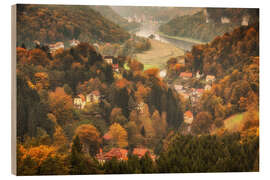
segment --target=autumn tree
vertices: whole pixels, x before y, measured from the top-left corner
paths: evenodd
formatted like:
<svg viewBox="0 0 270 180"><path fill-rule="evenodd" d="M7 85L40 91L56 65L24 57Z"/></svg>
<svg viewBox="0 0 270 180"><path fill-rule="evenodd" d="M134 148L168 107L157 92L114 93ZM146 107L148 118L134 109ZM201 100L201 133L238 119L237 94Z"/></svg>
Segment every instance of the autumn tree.
<svg viewBox="0 0 270 180"><path fill-rule="evenodd" d="M209 132L211 128L211 126L213 122L213 118L211 114L207 112L199 112L196 117L193 123L192 124L192 131L196 133L196 134L200 134L209 133Z"/></svg>
<svg viewBox="0 0 270 180"><path fill-rule="evenodd" d="M90 154L91 156L95 156L99 149L101 141L100 134L98 130L92 125L88 124L84 124L82 125L81 125L76 129L75 134L76 135L80 138L80 140L82 143L83 147L83 151Z"/></svg>
<svg viewBox="0 0 270 180"><path fill-rule="evenodd" d="M128 144L127 140L128 136L127 138L127 133L125 129L119 124L117 123L115 123L110 126L108 134L109 133L112 137L112 144L113 146L122 147L126 147Z"/></svg>
<svg viewBox="0 0 270 180"><path fill-rule="evenodd" d="M119 124L123 125L127 122L127 118L122 114L122 109L120 108L115 107L117 108L113 108L111 112L110 119L111 124L115 123L119 123Z"/></svg>
<svg viewBox="0 0 270 180"><path fill-rule="evenodd" d="M73 119L73 105L71 96L67 95L64 90L63 88L57 87L54 92L50 92L49 95L49 102L50 108L57 120L59 125L64 125L67 123L72 121Z"/></svg>

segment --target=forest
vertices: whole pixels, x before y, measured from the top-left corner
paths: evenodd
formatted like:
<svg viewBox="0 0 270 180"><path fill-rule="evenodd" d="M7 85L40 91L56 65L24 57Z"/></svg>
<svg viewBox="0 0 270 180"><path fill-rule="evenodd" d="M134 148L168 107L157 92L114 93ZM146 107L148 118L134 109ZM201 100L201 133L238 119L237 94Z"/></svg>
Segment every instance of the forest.
<svg viewBox="0 0 270 180"><path fill-rule="evenodd" d="M222 35L227 32L231 32L235 28L241 26L243 16L244 17L248 17L249 21L249 24L253 24L258 18L258 10L256 9L225 8L224 8L207 8L203 11L200 11L193 15L177 16L169 21L169 22L160 26L160 32L164 33L171 36L191 38L192 39L199 40L203 42L209 42L213 40L217 36ZM226 22L221 21L222 17L229 21Z"/></svg>
<svg viewBox="0 0 270 180"><path fill-rule="evenodd" d="M165 173L224 172L259 172L259 26L258 19L247 26L223 28L229 31L218 36L208 43L195 45L181 57L170 58L166 65L167 76L160 77L161 69L155 68L144 69L144 65L133 57L134 53L143 52L152 48L149 39L132 35L102 15L89 7L80 6L19 5L17 13L21 13L18 22L18 41L16 51L17 113L17 175L65 175L88 174ZM210 89L205 90L195 103L178 92L173 83L180 79L183 73L191 75L187 83L190 89L201 89L208 85ZM73 38L81 40L77 45L58 49L52 53L46 43L52 43L56 41L67 41ZM240 114L243 118L238 130L232 130L227 127L228 120ZM187 111L192 111L194 119L189 125L185 120ZM194 23L205 21L201 12L194 15ZM206 80L209 75L215 79L210 83ZM217 12L207 9L210 17ZM189 16L182 16L177 18L188 20ZM33 44L33 40L40 40L41 44ZM60 27L65 29L57 29L58 22ZM241 14L248 12L236 11ZM99 37L105 41L99 42ZM186 28L193 28L187 24ZM232 23L238 23L235 19Z"/></svg>
<svg viewBox="0 0 270 180"><path fill-rule="evenodd" d="M77 39L84 42L89 42L93 43L102 41L103 42L122 42L128 39L131 36L123 29L109 20L104 18L100 13L95 11L89 6L69 6L67 5L63 6L37 5L33 5L19 4L17 10L17 46L21 46L23 42L25 46L31 48L34 40L39 40L43 44L47 44L54 43L58 41L62 41L65 42L72 39Z"/></svg>

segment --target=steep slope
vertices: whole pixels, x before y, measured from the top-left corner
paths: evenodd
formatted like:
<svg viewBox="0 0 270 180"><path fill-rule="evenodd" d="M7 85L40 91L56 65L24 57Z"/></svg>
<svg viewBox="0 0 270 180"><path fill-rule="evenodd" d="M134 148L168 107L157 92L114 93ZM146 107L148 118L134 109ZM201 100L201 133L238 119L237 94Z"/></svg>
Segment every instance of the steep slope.
<svg viewBox="0 0 270 180"><path fill-rule="evenodd" d="M224 34L226 32L230 32L235 28L241 26L241 24L246 25L255 23L258 19L258 9L251 9L229 8L207 8L202 11L197 13L193 15L188 15L180 17L176 17L170 21L166 24L159 27L161 32L171 36L183 37L195 39L206 42L213 40L216 36Z"/></svg>
<svg viewBox="0 0 270 180"><path fill-rule="evenodd" d="M112 8L122 16L126 17L131 16L135 16L133 15L140 16L145 16L148 18L152 18L156 20L163 21L167 22L168 21L176 16L181 16L189 14L193 14L201 10L201 8L173 7L159 7L149 6L151 7L145 6L112 6Z"/></svg>
<svg viewBox="0 0 270 180"><path fill-rule="evenodd" d="M91 8L100 13L107 19L108 19L126 30L131 30L139 27L140 25L138 23L134 22L129 22L114 11L111 7L107 6L91 6Z"/></svg>
<svg viewBox="0 0 270 180"><path fill-rule="evenodd" d="M129 34L124 30L109 20L105 19L101 14L95 11L89 6L77 6L55 5L17 5L17 45L21 45L23 43L28 46L32 45L32 41L37 40L43 43L53 43L57 41L65 41L73 39L73 38L78 39L81 41L90 42L100 41L107 42L122 42L129 38Z"/></svg>

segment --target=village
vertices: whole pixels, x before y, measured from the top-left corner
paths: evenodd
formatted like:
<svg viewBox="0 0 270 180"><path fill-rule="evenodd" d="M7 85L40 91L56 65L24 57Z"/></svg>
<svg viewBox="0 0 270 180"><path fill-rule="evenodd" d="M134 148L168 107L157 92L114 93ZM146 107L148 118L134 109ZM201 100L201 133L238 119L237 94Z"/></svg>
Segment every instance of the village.
<svg viewBox="0 0 270 180"><path fill-rule="evenodd" d="M174 80L170 80L168 84L170 87L175 89L179 95L181 95L185 100L187 102L191 105L184 113L185 132L190 133L192 123L194 118L194 114L193 109L198 105L199 101L205 91L210 91L214 82L216 81L216 77L213 75L205 75L197 71L195 75L191 72L181 72ZM182 64L180 65L185 65L185 57L181 56L177 58L177 63ZM192 85L192 80L199 81L202 87L197 88L193 86Z"/></svg>

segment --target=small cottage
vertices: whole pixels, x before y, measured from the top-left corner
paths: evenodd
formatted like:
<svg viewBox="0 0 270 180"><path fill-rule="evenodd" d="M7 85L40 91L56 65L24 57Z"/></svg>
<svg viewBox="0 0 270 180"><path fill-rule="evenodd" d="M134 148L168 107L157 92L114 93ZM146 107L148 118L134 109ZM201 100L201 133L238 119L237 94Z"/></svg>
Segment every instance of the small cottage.
<svg viewBox="0 0 270 180"><path fill-rule="evenodd" d="M49 47L50 53L54 53L56 51L60 49L64 49L64 43L62 42L58 42L54 44L50 44Z"/></svg>
<svg viewBox="0 0 270 180"><path fill-rule="evenodd" d="M209 83L213 83L216 79L214 75L207 75L206 78L206 82Z"/></svg>
<svg viewBox="0 0 270 180"><path fill-rule="evenodd" d="M151 152L149 149L145 148L134 148L133 151L133 155L135 155L139 157L139 158L143 158L141 157L145 156L146 153L149 153L149 155L154 162L156 158L156 156L152 153Z"/></svg>
<svg viewBox="0 0 270 180"><path fill-rule="evenodd" d="M104 59L107 64L112 65L113 63L113 58L115 57L111 56L104 56Z"/></svg>
<svg viewBox="0 0 270 180"><path fill-rule="evenodd" d="M179 74L180 78L182 78L183 80L187 80L191 78L192 78L192 73L188 72L182 72L181 74L180 72L180 76Z"/></svg>
<svg viewBox="0 0 270 180"><path fill-rule="evenodd" d="M83 109L85 105L85 99L84 95L80 94L78 95L74 98L74 104L75 108L79 109Z"/></svg>
<svg viewBox="0 0 270 180"><path fill-rule="evenodd" d="M94 90L96 91L93 91L89 94L86 96L86 102L89 103L99 103L100 99L100 92L98 90Z"/></svg>
<svg viewBox="0 0 270 180"><path fill-rule="evenodd" d="M184 114L184 122L188 124L191 124L193 121L193 115L191 111L186 111Z"/></svg>

